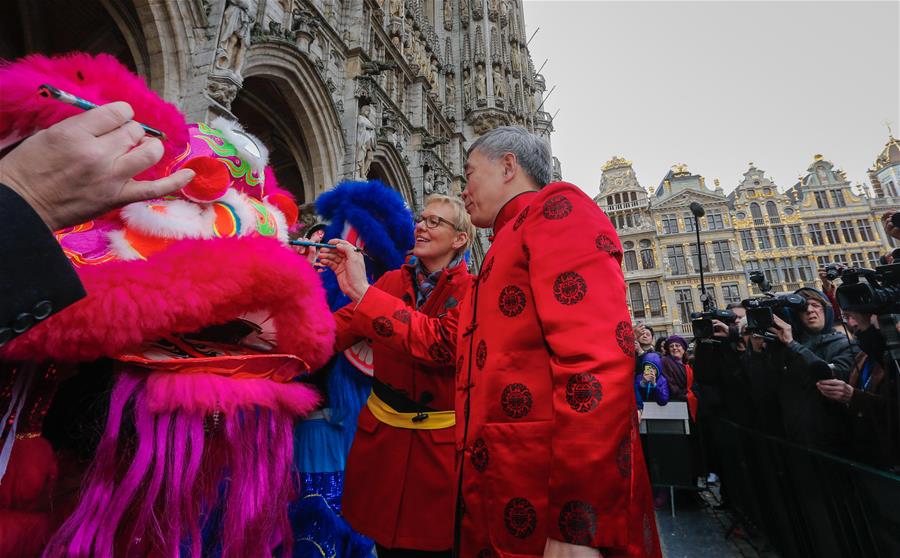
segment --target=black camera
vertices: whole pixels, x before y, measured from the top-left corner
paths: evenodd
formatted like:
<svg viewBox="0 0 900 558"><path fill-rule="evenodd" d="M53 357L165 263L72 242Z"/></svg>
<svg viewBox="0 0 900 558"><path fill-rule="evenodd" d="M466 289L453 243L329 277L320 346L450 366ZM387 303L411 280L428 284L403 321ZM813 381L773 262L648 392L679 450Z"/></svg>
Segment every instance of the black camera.
<svg viewBox="0 0 900 558"><path fill-rule="evenodd" d="M747 331L763 336L769 339L773 338L768 332L769 328L774 327L774 316L776 315L787 322L788 317L785 311L789 309L802 310L806 305L806 300L800 295L792 293L775 295L768 294L768 296L753 298L742 301L742 306L747 309Z"/></svg>
<svg viewBox="0 0 900 558"><path fill-rule="evenodd" d="M842 309L856 312L880 314L891 313L900 313L900 262L891 265L879 266L875 270L860 268L845 269L842 274L842 285L837 288L837 300Z"/></svg>
<svg viewBox="0 0 900 558"><path fill-rule="evenodd" d="M844 271L848 269L845 265L838 263L827 263L823 268L826 276L829 281L835 281L839 277L841 277Z"/></svg>
<svg viewBox="0 0 900 558"><path fill-rule="evenodd" d="M718 320L728 325L734 324L738 318L732 311L728 310L713 309L705 312L694 312L690 314L693 334L695 339L709 339L713 337L714 331L713 320Z"/></svg>

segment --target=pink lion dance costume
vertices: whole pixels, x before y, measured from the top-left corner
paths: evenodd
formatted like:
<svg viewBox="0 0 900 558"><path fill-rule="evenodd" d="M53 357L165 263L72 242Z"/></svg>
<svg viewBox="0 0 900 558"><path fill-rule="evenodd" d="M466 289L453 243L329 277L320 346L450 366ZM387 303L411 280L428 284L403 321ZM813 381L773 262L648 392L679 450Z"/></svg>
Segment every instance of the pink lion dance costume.
<svg viewBox="0 0 900 558"><path fill-rule="evenodd" d="M0 414L5 410L6 385L18 385L17 438L4 484L0 485L0 538L17 536L28 540L3 547L24 556L46 542L44 556L198 556L210 554L232 557L272 556L277 547L289 552L291 531L286 510L294 488L291 476L293 423L317 406L318 393L297 379L324 364L333 349L334 325L320 282L308 262L286 247L287 229L297 219L297 207L266 166L266 148L233 123L219 120L211 126L186 124L181 114L111 56L76 54L55 58L32 56L0 68L4 99L0 106L0 138L24 137L80 111L38 95L38 87L45 82L99 104L122 100L133 105L136 120L165 132L165 157L137 179L162 177L186 166L198 172L195 180L175 195L127 206L103 217L56 233L59 243L76 268L89 296L19 337L0 352ZM83 370L99 359L112 359L114 379L105 427L73 511L59 527L43 521L51 541L41 540L41 529L19 532L1 523L40 515L29 498L45 498L55 474L54 458L40 432L40 418L46 411L57 378L73 363Z"/></svg>

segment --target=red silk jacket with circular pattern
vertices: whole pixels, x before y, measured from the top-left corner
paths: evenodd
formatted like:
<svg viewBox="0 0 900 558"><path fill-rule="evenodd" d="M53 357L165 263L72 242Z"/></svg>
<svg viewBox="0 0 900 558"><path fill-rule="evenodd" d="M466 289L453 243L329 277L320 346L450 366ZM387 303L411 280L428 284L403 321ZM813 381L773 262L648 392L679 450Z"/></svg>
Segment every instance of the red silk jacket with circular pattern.
<svg viewBox="0 0 900 558"><path fill-rule="evenodd" d="M573 184L555 183L512 199L499 213L494 226L495 237L475 284L460 311L457 346L457 473L462 475L461 556L541 557L547 538L602 549L604 556L661 557L647 474L638 435L633 383L634 337L626 301L619 240L609 220L594 202Z"/></svg>
<svg viewBox="0 0 900 558"><path fill-rule="evenodd" d="M346 468L342 512L352 527L386 547L439 551L451 548L453 531L453 501L455 490L454 459L454 428L423 430L398 428L379 422L367 407L363 407ZM464 261L451 269L445 269L425 304L418 311L414 308L415 294L410 266L386 273L370 288L354 309L352 303L335 313L338 348L344 348L365 337L373 340L375 378L411 398L437 410L452 410L454 405L454 373L453 360L456 326L461 304L473 281Z"/></svg>

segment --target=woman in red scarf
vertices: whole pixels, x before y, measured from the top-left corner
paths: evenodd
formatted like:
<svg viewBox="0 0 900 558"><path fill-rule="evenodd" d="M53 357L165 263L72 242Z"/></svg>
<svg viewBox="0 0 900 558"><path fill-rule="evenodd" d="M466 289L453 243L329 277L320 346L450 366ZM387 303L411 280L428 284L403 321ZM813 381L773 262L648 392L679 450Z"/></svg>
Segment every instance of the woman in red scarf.
<svg viewBox="0 0 900 558"><path fill-rule="evenodd" d="M697 404L697 399L692 390L693 382L693 370L687 359L687 343L681 336L673 335L667 338L665 346L667 354L663 359L663 373L668 381L671 401L683 401L687 402L690 414L692 420L696 420Z"/></svg>

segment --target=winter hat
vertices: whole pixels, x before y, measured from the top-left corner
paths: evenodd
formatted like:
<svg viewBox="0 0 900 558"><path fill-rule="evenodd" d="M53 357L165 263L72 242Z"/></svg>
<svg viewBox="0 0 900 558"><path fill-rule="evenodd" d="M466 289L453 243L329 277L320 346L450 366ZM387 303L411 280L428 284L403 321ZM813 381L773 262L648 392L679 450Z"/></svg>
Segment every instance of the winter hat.
<svg viewBox="0 0 900 558"><path fill-rule="evenodd" d="M667 348L674 343L681 344L686 353L688 348L688 344L685 339L676 335L672 335L667 338L665 346Z"/></svg>

